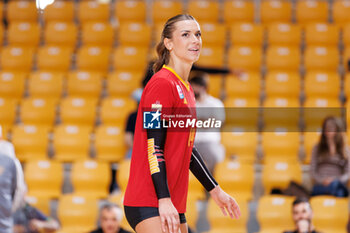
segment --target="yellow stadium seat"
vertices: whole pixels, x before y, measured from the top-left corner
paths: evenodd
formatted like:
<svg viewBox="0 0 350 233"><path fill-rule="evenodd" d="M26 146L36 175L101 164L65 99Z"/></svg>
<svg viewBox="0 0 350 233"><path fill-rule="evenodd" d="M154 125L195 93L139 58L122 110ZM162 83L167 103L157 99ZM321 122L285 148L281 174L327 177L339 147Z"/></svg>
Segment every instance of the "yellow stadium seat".
<svg viewBox="0 0 350 233"><path fill-rule="evenodd" d="M296 46L296 47L300 46L301 40L301 28L300 26L295 24L281 23L271 23L267 28L267 41L269 45L284 46Z"/></svg>
<svg viewBox="0 0 350 233"><path fill-rule="evenodd" d="M214 175L215 178L223 189L232 196L241 200L248 201L252 199L253 197L254 173L253 163L244 162L239 160L227 159L222 162L217 164L215 168Z"/></svg>
<svg viewBox="0 0 350 233"><path fill-rule="evenodd" d="M51 212L50 205L50 199L47 197L39 197L26 195L25 199L27 203L36 208L46 215L49 216L50 216Z"/></svg>
<svg viewBox="0 0 350 233"><path fill-rule="evenodd" d="M24 73L20 73L17 71L12 72L12 71L4 71L0 72L0 96L3 98L11 98L19 100L23 97L25 88L26 74Z"/></svg>
<svg viewBox="0 0 350 233"><path fill-rule="evenodd" d="M90 22L82 25L82 42L84 45L95 46L105 46L109 47L113 45L114 37L114 30L111 24L103 22Z"/></svg>
<svg viewBox="0 0 350 233"><path fill-rule="evenodd" d="M19 22L14 22L9 25L8 32L7 31L9 45L13 46L32 47L36 47L39 45L40 37L40 28L38 24L37 23Z"/></svg>
<svg viewBox="0 0 350 233"><path fill-rule="evenodd" d="M312 24L308 24L305 28L305 41L307 45L320 46L336 46L338 45L339 37L339 30L337 26L331 24L323 23L314 23Z"/></svg>
<svg viewBox="0 0 350 233"><path fill-rule="evenodd" d="M38 11L36 7L36 2L34 1L19 0L17 1L9 1L7 5L7 20L11 23L16 21L27 22L36 22L38 18Z"/></svg>
<svg viewBox="0 0 350 233"><path fill-rule="evenodd" d="M4 2L1 2L0 5L0 18L4 18Z"/></svg>
<svg viewBox="0 0 350 233"><path fill-rule="evenodd" d="M228 232L235 233L247 233L247 224L249 216L249 211L248 204L246 200L237 198L235 197L236 200L239 206L241 211L241 215L239 219L231 219L228 214L228 216L224 216L221 209L218 206L213 199L210 199L208 203L208 219L210 227L210 231L207 233L230 233Z"/></svg>
<svg viewBox="0 0 350 233"><path fill-rule="evenodd" d="M130 171L130 166L131 162L130 159L124 159L126 160L122 160L119 164L117 172L117 177L116 177L118 185L122 192L125 192L127 185L129 177Z"/></svg>
<svg viewBox="0 0 350 233"><path fill-rule="evenodd" d="M44 18L45 22L55 21L66 22L73 22L74 18L74 2L68 1L54 1L53 3L47 6L44 10Z"/></svg>
<svg viewBox="0 0 350 233"><path fill-rule="evenodd" d="M257 219L259 223L260 227L260 232L269 232L273 233L278 232L282 232L288 229L294 229L294 225L292 217L292 203L295 198L291 196L273 195L265 195L259 199L257 211Z"/></svg>
<svg viewBox="0 0 350 233"><path fill-rule="evenodd" d="M231 25L232 23L247 22L253 22L254 20L254 6L255 8L253 1L239 0L226 0L228 1L224 1L224 5L223 7L224 11L223 13L224 17L224 21L227 25Z"/></svg>
<svg viewBox="0 0 350 233"><path fill-rule="evenodd" d="M18 101L17 101L13 99L9 99L0 97L0 113L1 111L0 118L0 125L4 126L2 127L9 126L7 127L13 126L11 125L15 123L16 117L17 107ZM6 132L8 131L3 131Z"/></svg>
<svg viewBox="0 0 350 233"><path fill-rule="evenodd" d="M63 89L64 81L65 78L63 73L51 72L47 72L37 71L35 72L34 72L29 75L28 84L28 92L31 97L34 97L46 99L50 99L57 100L61 98Z"/></svg>
<svg viewBox="0 0 350 233"><path fill-rule="evenodd" d="M20 161L28 161L42 159L42 160L47 158L47 154L49 139L48 140L49 127L41 127L33 125L15 125L12 130L12 141L15 147L16 155Z"/></svg>
<svg viewBox="0 0 350 233"><path fill-rule="evenodd" d="M189 0L188 5L188 13L193 16L200 22L211 22L215 23L218 22L220 13L219 10L219 3L215 1L205 0Z"/></svg>
<svg viewBox="0 0 350 233"><path fill-rule="evenodd" d="M210 67L222 67L224 64L225 51L223 46L206 46L201 48L201 54L199 60L195 63L201 66Z"/></svg>
<svg viewBox="0 0 350 233"><path fill-rule="evenodd" d="M20 115L20 116L22 123L26 124L30 124L46 126L51 127L53 126L55 122L56 112L56 108L57 102L54 100L50 99L46 99L33 97L23 99L21 104Z"/></svg>
<svg viewBox="0 0 350 233"><path fill-rule="evenodd" d="M276 159L280 158L297 160L299 152L300 144L300 136L299 132L279 131L275 132L262 132L262 148L264 156L265 161L271 159Z"/></svg>
<svg viewBox="0 0 350 233"><path fill-rule="evenodd" d="M343 50L343 59L342 64L343 62L342 66L343 64L346 70L350 69L348 67L348 63L350 59L350 48L348 45L345 50L344 52Z"/></svg>
<svg viewBox="0 0 350 233"><path fill-rule="evenodd" d="M280 157L269 158L265 158L263 171L262 172L262 181L264 188L265 194L269 194L273 188L277 188L282 190L288 187L290 181L294 181L300 184L302 183L302 174L301 165L299 164L297 159L287 158L281 154Z"/></svg>
<svg viewBox="0 0 350 233"><path fill-rule="evenodd" d="M68 74L67 81L67 94L71 97L90 98L97 99L100 97L102 90L102 81L103 77L102 74L94 72L77 71L73 71Z"/></svg>
<svg viewBox="0 0 350 233"><path fill-rule="evenodd" d="M44 46L39 49L37 56L37 63L39 70L44 71L66 72L70 69L72 57L72 51L70 48L51 46Z"/></svg>
<svg viewBox="0 0 350 233"><path fill-rule="evenodd" d="M350 96L350 73L348 73L345 75L344 82L344 93L347 98L349 98Z"/></svg>
<svg viewBox="0 0 350 233"><path fill-rule="evenodd" d="M205 197L205 190L202 185L194 175L190 171L189 177L189 181L188 188L189 186L188 193L188 200L198 201L199 200L203 200Z"/></svg>
<svg viewBox="0 0 350 233"><path fill-rule="evenodd" d="M341 79L338 73L334 72L323 72L311 71L306 73L304 85L305 95L307 99L308 97L315 98L317 97L322 98L333 98L335 99L339 97L341 89L340 90L341 84L340 85Z"/></svg>
<svg viewBox="0 0 350 233"><path fill-rule="evenodd" d="M300 95L301 89L301 78L298 72L273 71L269 71L271 72L268 72L265 78L265 93L267 97L281 97L294 99L298 99Z"/></svg>
<svg viewBox="0 0 350 233"><path fill-rule="evenodd" d="M263 57L261 48L259 47L234 46L234 47L229 49L228 56L228 64L230 68L237 69L241 69L245 71L255 71L259 72L260 71L260 67L262 63L262 57Z"/></svg>
<svg viewBox="0 0 350 233"><path fill-rule="evenodd" d="M121 96L126 97L130 97L130 96L133 91L141 86L141 82L144 74L142 72L124 71L114 71L107 76L107 89L109 96L116 97Z"/></svg>
<svg viewBox="0 0 350 233"><path fill-rule="evenodd" d="M199 26L201 27L201 31L202 39L204 47L207 46L217 46L221 47L225 46L226 40L226 28L224 24L218 23L203 23Z"/></svg>
<svg viewBox="0 0 350 233"><path fill-rule="evenodd" d="M297 47L271 46L267 49L266 58L266 66L269 71L274 71L272 70L281 71L291 71L298 72L299 70L300 63L301 59L301 52L299 48Z"/></svg>
<svg viewBox="0 0 350 233"><path fill-rule="evenodd" d="M346 24L343 28L343 32L342 35L343 33L342 39L344 44L346 48L350 45L350 23Z"/></svg>
<svg viewBox="0 0 350 233"><path fill-rule="evenodd" d="M72 168L72 173L71 173L73 189L74 189L74 194L78 195L87 196L91 196L97 198L106 198L108 194L108 190L110 182L111 177L110 170L110 165L106 162L99 161L93 160L83 160L81 161L77 161L73 163Z"/></svg>
<svg viewBox="0 0 350 233"><path fill-rule="evenodd" d="M314 131L318 130L322 127L322 123L324 119L328 116L332 115L336 117L341 117L341 105L340 101L336 98L336 99L332 98L328 98L324 97L314 98L307 98L305 102L303 108L304 106L303 115L305 124L308 131Z"/></svg>
<svg viewBox="0 0 350 233"><path fill-rule="evenodd" d="M53 142L55 153L54 159L61 161L68 162L76 161L76 160L88 158L89 153L90 139L91 127L84 126L68 125L59 125L54 128L54 137Z"/></svg>
<svg viewBox="0 0 350 233"><path fill-rule="evenodd" d="M77 68L80 70L84 70L86 71L106 73L108 71L109 65L110 48L104 47L87 46L83 46L78 50L77 55Z"/></svg>
<svg viewBox="0 0 350 233"><path fill-rule="evenodd" d="M251 23L235 23L237 24L233 24L230 28L230 41L233 46L261 46L264 38L264 33L262 25Z"/></svg>
<svg viewBox="0 0 350 233"><path fill-rule="evenodd" d="M324 23L328 21L328 5L327 1L307 0L301 1L303 0L299 0L296 4L296 19L299 24L304 25L308 24L309 23L322 22Z"/></svg>
<svg viewBox="0 0 350 233"><path fill-rule="evenodd" d="M291 99L286 98L276 97L268 97L264 102L263 107L263 111L264 131L289 131L294 132L299 131L300 115L300 104L298 98L289 98Z"/></svg>
<svg viewBox="0 0 350 233"><path fill-rule="evenodd" d="M146 4L144 1L132 0L121 0L116 2L115 7L115 17L120 23L129 22L141 22L141 23L146 21Z"/></svg>
<svg viewBox="0 0 350 233"><path fill-rule="evenodd" d="M197 204L198 200L194 195L192 195L189 193L187 197L186 214L186 219L188 226L192 229L196 229L196 225L198 220L199 214L198 207L197 209L198 203Z"/></svg>
<svg viewBox="0 0 350 233"><path fill-rule="evenodd" d="M260 74L257 72L244 72L238 79L237 77L232 75L226 76L225 83L227 97L236 97L259 98L261 87Z"/></svg>
<svg viewBox="0 0 350 233"><path fill-rule="evenodd" d="M259 100L255 98L250 98L238 97L236 98L229 98L225 100L226 116L225 127L233 128L238 128L238 130L242 130L248 131L257 130L259 114Z"/></svg>
<svg viewBox="0 0 350 233"><path fill-rule="evenodd" d="M148 24L144 23L132 22L134 23L124 23L120 25L118 32L119 36L118 36L120 44L123 46L132 46L143 47L147 47L150 45L151 41L151 28Z"/></svg>
<svg viewBox="0 0 350 233"><path fill-rule="evenodd" d="M58 22L52 21L54 22L48 22L46 25L44 32L44 40L46 44L46 45L59 46L63 46L68 47L72 49L75 47L77 41L78 35L78 30L74 23L64 22Z"/></svg>
<svg viewBox="0 0 350 233"><path fill-rule="evenodd" d="M225 147L226 153L226 157L229 158L237 158L240 163L249 162L253 163L255 161L258 142L258 136L257 132L250 132L240 131L236 132L233 130L231 131L222 133L222 142Z"/></svg>
<svg viewBox="0 0 350 233"><path fill-rule="evenodd" d="M80 1L79 4L77 15L80 22L82 24L93 21L94 22L105 22L109 21L109 13L110 9L109 4L96 1Z"/></svg>
<svg viewBox="0 0 350 233"><path fill-rule="evenodd" d="M311 198L310 204L313 211L313 221L315 228L319 231L326 232L343 233L347 232L348 214L349 214L348 199L346 198L338 198L331 196L319 196Z"/></svg>
<svg viewBox="0 0 350 233"><path fill-rule="evenodd" d="M158 24L159 23L163 24L170 18L183 12L183 4L181 1L163 0L154 0L152 4L152 19L154 24Z"/></svg>
<svg viewBox="0 0 350 233"><path fill-rule="evenodd" d="M112 57L113 55L113 68L116 70L125 70L132 71L143 72L147 65L148 48L135 47L123 46L118 46L114 51Z"/></svg>
<svg viewBox="0 0 350 233"><path fill-rule="evenodd" d="M61 224L61 229L58 231L62 233L87 232L90 232L95 228L98 216L98 199L91 197L87 197L71 194L65 194L60 197L58 205L57 214Z"/></svg>
<svg viewBox="0 0 350 233"><path fill-rule="evenodd" d="M61 190L63 183L63 168L61 163L50 160L32 160L34 161L29 160L26 164L24 171L25 180L28 186L28 195L33 196L39 197L58 198L61 194Z"/></svg>
<svg viewBox="0 0 350 233"><path fill-rule="evenodd" d="M5 39L4 38L5 33L5 29L3 25L0 25L0 43L3 44ZM0 11L1 9L1 4L0 6ZM1 12L0 14L1 16Z"/></svg>
<svg viewBox="0 0 350 233"><path fill-rule="evenodd" d="M223 79L222 75L218 75L212 74L213 75L209 75L208 84L208 94L216 98L221 98L221 97L223 93L223 89L222 85L223 83Z"/></svg>
<svg viewBox="0 0 350 233"><path fill-rule="evenodd" d="M2 70L13 71L29 72L32 68L33 62L33 50L25 48L10 46L6 46L8 47L4 47L1 51L1 58L0 56L1 66Z"/></svg>
<svg viewBox="0 0 350 233"><path fill-rule="evenodd" d="M95 143L96 153L98 161L116 162L120 162L124 158L126 154L126 146L124 138L124 126L101 125L96 129L95 136L96 134Z"/></svg>
<svg viewBox="0 0 350 233"><path fill-rule="evenodd" d="M333 2L332 12L334 23L340 26L344 26L346 24L350 23L350 17L349 13L350 7L349 1L345 0L337 0Z"/></svg>
<svg viewBox="0 0 350 233"><path fill-rule="evenodd" d="M320 132L304 132L304 140L303 138L304 144L304 158L303 162L306 164L309 164L311 160L311 155L313 147L319 142L320 136L321 135Z"/></svg>
<svg viewBox="0 0 350 233"><path fill-rule="evenodd" d="M61 115L60 116L63 123L68 124L84 125L89 126L93 126L95 122L96 115L97 109L96 110L97 104L97 99L92 98L88 98L69 97L65 98L61 101L60 111Z"/></svg>
<svg viewBox="0 0 350 233"><path fill-rule="evenodd" d="M117 98L109 97L104 99L103 98L101 105L100 116L101 122L104 124L117 125L124 126L126 122L128 115L132 112L136 110L136 102L129 98Z"/></svg>
<svg viewBox="0 0 350 233"><path fill-rule="evenodd" d="M337 47L326 47L310 46L306 48L306 49L304 57L305 63L305 67L307 71L315 70L322 71L337 71L337 70L339 63L339 53Z"/></svg>
<svg viewBox="0 0 350 233"><path fill-rule="evenodd" d="M277 22L283 23L287 23L291 22L292 18L292 3L287 1L279 0L263 0L261 3L260 11L261 17L261 22L264 24L276 23Z"/></svg>

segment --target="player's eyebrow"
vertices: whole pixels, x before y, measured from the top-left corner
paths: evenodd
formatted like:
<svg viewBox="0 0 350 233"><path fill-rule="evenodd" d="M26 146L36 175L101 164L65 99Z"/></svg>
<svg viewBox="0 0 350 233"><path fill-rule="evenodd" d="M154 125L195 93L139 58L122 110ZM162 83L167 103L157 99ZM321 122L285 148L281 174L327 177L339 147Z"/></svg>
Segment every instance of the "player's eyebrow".
<svg viewBox="0 0 350 233"><path fill-rule="evenodd" d="M181 32L191 32L191 30L181 30ZM196 33L201 32L200 30L197 30Z"/></svg>

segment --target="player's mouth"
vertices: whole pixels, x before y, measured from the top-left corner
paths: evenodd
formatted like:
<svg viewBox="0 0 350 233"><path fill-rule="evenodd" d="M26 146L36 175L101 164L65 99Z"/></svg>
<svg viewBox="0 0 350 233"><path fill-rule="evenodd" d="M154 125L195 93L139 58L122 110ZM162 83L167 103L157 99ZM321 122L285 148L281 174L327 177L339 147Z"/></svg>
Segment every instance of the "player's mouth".
<svg viewBox="0 0 350 233"><path fill-rule="evenodd" d="M192 48L188 50L195 53L197 53L199 52L199 48Z"/></svg>

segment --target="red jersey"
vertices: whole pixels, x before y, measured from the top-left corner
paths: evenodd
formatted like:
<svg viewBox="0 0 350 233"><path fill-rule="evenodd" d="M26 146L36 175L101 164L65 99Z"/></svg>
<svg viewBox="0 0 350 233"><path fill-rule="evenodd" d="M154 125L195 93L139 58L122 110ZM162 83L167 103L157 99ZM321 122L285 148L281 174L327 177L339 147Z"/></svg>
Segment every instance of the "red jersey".
<svg viewBox="0 0 350 233"><path fill-rule="evenodd" d="M133 148L131 160L130 175L124 198L124 206L154 207L158 207L158 201L151 175L151 170L158 167L153 165L158 161L149 161L149 155L147 139L147 132L144 128L143 119L145 109L162 109L161 113L165 116L165 112L169 114L177 114L177 109L182 109L181 114L185 108L187 112L195 116L195 99L193 91L190 85L182 80L172 68L163 65L163 68L154 75L144 89L139 106L135 128L135 132ZM180 131L172 130L168 130L164 147L164 156L166 167L168 186L172 202L179 213L185 213L188 188L189 172L189 167L195 134L195 128L188 127Z"/></svg>

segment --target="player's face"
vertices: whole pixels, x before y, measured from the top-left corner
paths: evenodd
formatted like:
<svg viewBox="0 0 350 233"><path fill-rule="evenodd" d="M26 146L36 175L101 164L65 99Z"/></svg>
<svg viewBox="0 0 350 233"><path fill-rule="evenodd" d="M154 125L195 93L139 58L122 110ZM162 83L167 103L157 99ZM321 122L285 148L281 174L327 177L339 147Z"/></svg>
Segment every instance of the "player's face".
<svg viewBox="0 0 350 233"><path fill-rule="evenodd" d="M334 122L330 120L326 122L325 129L325 134L328 139L332 139L336 136L337 132L337 128Z"/></svg>
<svg viewBox="0 0 350 233"><path fill-rule="evenodd" d="M104 209L103 211L102 209L100 223L101 221L101 227L104 233L116 233L119 231L120 225L119 227L119 222L117 216L117 210L113 208L111 209Z"/></svg>
<svg viewBox="0 0 350 233"><path fill-rule="evenodd" d="M175 29L172 36L172 39L169 40L167 46L168 50L170 47L170 56L174 58L174 59L178 59L182 60L186 62L193 63L199 59L200 52L202 45L201 33L199 25L195 20L184 20L175 23Z"/></svg>
<svg viewBox="0 0 350 233"><path fill-rule="evenodd" d="M294 222L297 222L301 220L311 220L312 216L312 211L310 205L311 204L305 203L299 203L293 207L293 218Z"/></svg>

